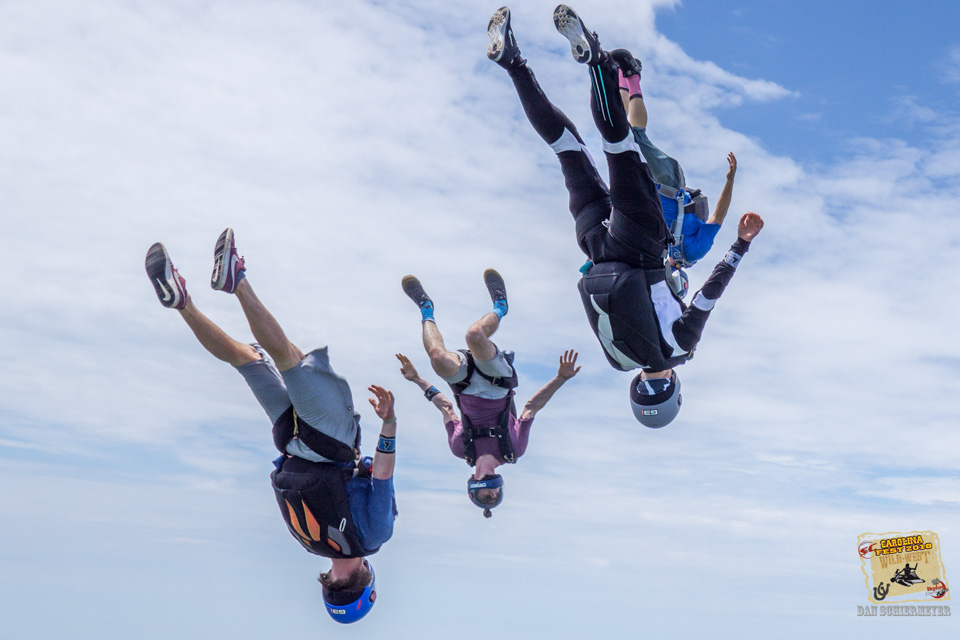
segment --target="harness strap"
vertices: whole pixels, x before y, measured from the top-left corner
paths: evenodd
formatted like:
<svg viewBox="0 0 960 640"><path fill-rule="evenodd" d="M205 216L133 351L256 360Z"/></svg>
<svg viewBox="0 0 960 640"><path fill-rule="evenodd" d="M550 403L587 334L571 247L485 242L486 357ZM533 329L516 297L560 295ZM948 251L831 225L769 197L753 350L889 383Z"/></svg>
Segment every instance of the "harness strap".
<svg viewBox="0 0 960 640"><path fill-rule="evenodd" d="M280 416L274 424L273 431L274 444L280 452L286 453L286 447L294 438L298 438L310 449L319 455L336 462L353 462L359 457L360 429L359 423L353 447L317 429L297 416L296 412L292 405Z"/></svg>
<svg viewBox="0 0 960 640"><path fill-rule="evenodd" d="M468 349L462 349L458 351L463 354L466 360L467 366L466 377L461 381L450 385L452 390L456 393L465 390L470 384L474 374L478 375L495 386L509 390L515 388L518 384L516 372L512 365L512 359L509 352L504 352L511 367L511 377L493 376L487 375L477 367L473 354Z"/></svg>
<svg viewBox="0 0 960 640"><path fill-rule="evenodd" d="M674 237L675 244L680 247L682 253L682 236L683 222L685 214L685 193L682 189L677 191L675 198L677 202L677 216L671 231Z"/></svg>
<svg viewBox="0 0 960 640"><path fill-rule="evenodd" d="M299 437L310 448L321 455L337 462L347 462L354 461L359 458L360 428L357 424L357 433L355 439L354 446L352 447L320 431L305 421L300 420L294 408L293 412L294 430L294 437ZM326 452L334 454L330 455Z"/></svg>
<svg viewBox="0 0 960 640"><path fill-rule="evenodd" d="M516 415L515 403L513 397L513 390L509 392L510 401L508 406L503 409L498 417L498 426L494 428L486 428L480 429L474 428L467 414L463 412L459 392L454 389L454 397L461 415L462 431L461 439L464 445L464 458L469 466L476 466L476 449L475 440L479 437L496 437L501 455L507 463L516 463L509 431L510 417Z"/></svg>
<svg viewBox="0 0 960 640"><path fill-rule="evenodd" d="M477 367L472 353L468 350L459 350L466 358L467 370L466 378L458 383L449 383L461 416L461 422L463 427L462 438L464 445L464 456L468 465L474 466L476 462L476 448L474 440L478 437L496 437L501 455L507 463L515 463L515 457L509 435L510 416L516 416L513 388L517 387L517 373L510 363L512 374L509 378L500 376L488 376ZM469 418L463 411L460 400L460 395L470 384L472 378L476 373L496 386L508 390L509 404L501 413L498 418L498 427L494 429L478 429L474 428Z"/></svg>

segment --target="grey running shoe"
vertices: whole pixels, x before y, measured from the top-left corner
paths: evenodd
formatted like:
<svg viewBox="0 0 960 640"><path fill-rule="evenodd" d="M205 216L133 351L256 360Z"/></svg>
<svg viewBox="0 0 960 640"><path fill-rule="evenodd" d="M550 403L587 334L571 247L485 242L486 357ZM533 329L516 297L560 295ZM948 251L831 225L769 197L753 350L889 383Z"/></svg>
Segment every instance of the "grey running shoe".
<svg viewBox="0 0 960 640"><path fill-rule="evenodd" d="M561 4L554 11L554 23L559 33L568 39L574 59L578 62L591 65L599 64L602 50L596 34L589 31L574 10L567 5Z"/></svg>
<svg viewBox="0 0 960 640"><path fill-rule="evenodd" d="M611 58L617 62L618 66L624 77L629 77L635 75L639 77L641 75L642 63L634 57L630 51L625 49L615 49L608 52Z"/></svg>
<svg viewBox="0 0 960 640"><path fill-rule="evenodd" d="M488 24L488 33L490 40L487 52L488 57L504 68L509 68L517 63L517 59L522 58L513 33L510 20L510 9L505 6L497 10L492 16Z"/></svg>
<svg viewBox="0 0 960 640"><path fill-rule="evenodd" d="M174 266L163 244L158 242L152 245L149 249L145 261L146 272L154 287L160 303L165 307L181 310L185 307L187 300L187 293L185 285L185 280L178 272Z"/></svg>
<svg viewBox="0 0 960 640"><path fill-rule="evenodd" d="M434 306L431 298L427 295L418 279L412 275L407 275L402 278L402 288L405 294L409 297L417 304L425 318L432 317Z"/></svg>
<svg viewBox="0 0 960 640"><path fill-rule="evenodd" d="M506 288L504 280L500 274L494 269L487 269L484 273L484 281L494 305L494 307L502 310L502 315L506 314L508 308Z"/></svg>
<svg viewBox="0 0 960 640"><path fill-rule="evenodd" d="M234 293L237 285L244 275L245 269L245 263L243 258L239 257L235 245L233 228L227 228L222 232L215 245L214 266L211 278L211 287L215 290L219 290L228 293Z"/></svg>

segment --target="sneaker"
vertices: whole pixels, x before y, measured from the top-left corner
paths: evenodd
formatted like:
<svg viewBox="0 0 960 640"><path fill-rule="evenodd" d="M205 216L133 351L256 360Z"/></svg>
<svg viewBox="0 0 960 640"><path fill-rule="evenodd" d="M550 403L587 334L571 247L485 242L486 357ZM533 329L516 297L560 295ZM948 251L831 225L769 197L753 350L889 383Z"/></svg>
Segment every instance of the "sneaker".
<svg viewBox="0 0 960 640"><path fill-rule="evenodd" d="M215 290L219 290L228 293L234 293L239 282L245 275L245 263L243 258L238 256L234 240L234 233L231 227L222 232L215 245L214 262L214 267L211 278L211 287Z"/></svg>
<svg viewBox="0 0 960 640"><path fill-rule="evenodd" d="M510 20L510 9L505 6L495 11L488 24L488 33L490 40L487 52L488 57L504 68L509 68L515 64L521 54L512 30Z"/></svg>
<svg viewBox="0 0 960 640"><path fill-rule="evenodd" d="M146 272L154 287L160 303L165 307L181 310L185 307L187 300L187 293L185 285L185 280L178 272L174 266L163 244L158 242L150 247L146 256L145 263Z"/></svg>
<svg viewBox="0 0 960 640"><path fill-rule="evenodd" d="M495 269L487 269L484 273L484 281L496 309L501 309L502 313L501 317L506 314L507 308L507 297L505 283L501 275Z"/></svg>
<svg viewBox="0 0 960 640"><path fill-rule="evenodd" d="M630 77L635 75L639 77L641 75L642 63L633 56L631 52L625 49L614 49L608 52L612 59L617 62L618 66L624 77Z"/></svg>
<svg viewBox="0 0 960 640"><path fill-rule="evenodd" d="M590 32L574 10L568 6L561 4L554 11L554 21L556 28L560 34L567 38L570 43L573 56L577 62L592 65L599 64L602 50L596 33Z"/></svg>
<svg viewBox="0 0 960 640"><path fill-rule="evenodd" d="M432 300L425 292L420 281L414 276L408 275L402 278L402 288L405 294L413 300L419 307L424 320L432 319L434 308Z"/></svg>

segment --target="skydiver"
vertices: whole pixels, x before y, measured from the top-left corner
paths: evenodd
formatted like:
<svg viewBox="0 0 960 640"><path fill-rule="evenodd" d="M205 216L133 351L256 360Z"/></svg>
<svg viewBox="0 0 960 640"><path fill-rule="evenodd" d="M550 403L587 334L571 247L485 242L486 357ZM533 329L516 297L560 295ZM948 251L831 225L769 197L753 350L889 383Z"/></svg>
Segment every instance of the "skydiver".
<svg viewBox="0 0 960 640"><path fill-rule="evenodd" d="M554 12L554 23L559 32L567 38L576 61L587 65L592 84L591 111L602 138L610 176L610 189L602 180L587 149L572 122L547 99L521 54L511 27L509 8L503 7L494 13L487 27L490 40L487 56L505 69L513 82L530 124L558 156L569 195L569 208L574 217L578 244L589 258L578 287L590 323L612 367L622 371L642 369L630 384L630 400L634 415L643 425L659 429L675 419L681 405L680 382L673 368L691 358L708 317L754 237L762 230L763 220L753 212L744 213L738 225L738 238L687 307L666 283L665 263L669 238L654 180L633 136L618 90L618 64L614 56L602 49L596 35L590 32L572 9L560 4Z"/></svg>
<svg viewBox="0 0 960 640"><path fill-rule="evenodd" d="M369 401L383 423L374 459L360 458L360 424L348 383L332 370L326 346L305 354L288 340L279 324L257 297L246 275L245 260L237 254L232 228L222 232L215 246L212 289L236 295L257 343L247 344L236 341L199 311L162 243L151 245L145 260L146 271L163 306L177 310L204 348L216 358L230 364L240 373L273 423L273 440L281 454L270 477L281 512L290 532L308 552L332 559L331 569L319 575L326 610L336 622L353 623L368 614L376 598L375 574L367 557L391 538L396 511L393 482L396 428L393 393L373 384Z"/></svg>
<svg viewBox="0 0 960 640"><path fill-rule="evenodd" d="M476 469L467 481L468 495L474 505L484 510L484 517L491 518L491 510L503 501L503 477L495 472L500 465L515 462L526 450L533 419L562 385L581 369L576 366L577 352L569 350L561 358L557 375L527 401L518 419L514 399L518 379L513 363L513 352L502 351L490 340L508 310L505 282L498 272L488 268L483 277L495 308L469 327L465 336L467 350L448 351L434 317L434 304L416 277L409 275L402 279L403 290L417 305L421 312L423 344L435 373L450 385L460 416L443 393L419 375L415 367L405 355L397 354L403 376L423 390L426 398L440 410L443 417L452 453Z"/></svg>
<svg viewBox="0 0 960 640"><path fill-rule="evenodd" d="M690 192L685 190L685 175L679 163L652 143L646 133L648 116L640 85L641 63L626 49L617 49L610 52L619 66L619 81L620 93L634 137L646 162L654 181L659 185L659 196L667 226L679 243L670 246L670 257L677 266L686 268L693 265L708 253L727 214L732 197L734 180L737 169L737 160L733 152L727 153L728 169L725 182L712 215L703 219L692 213L683 217L679 229L674 228L678 217L678 196L684 198L687 208L698 205L699 198L692 198Z"/></svg>

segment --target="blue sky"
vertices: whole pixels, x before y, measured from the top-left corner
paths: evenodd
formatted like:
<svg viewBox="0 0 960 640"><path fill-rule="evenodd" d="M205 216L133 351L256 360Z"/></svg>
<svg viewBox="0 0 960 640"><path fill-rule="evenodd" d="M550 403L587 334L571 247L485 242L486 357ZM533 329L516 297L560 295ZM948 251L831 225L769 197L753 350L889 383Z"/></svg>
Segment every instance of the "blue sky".
<svg viewBox="0 0 960 640"><path fill-rule="evenodd" d="M496 6L478 2L266 2L70 3L42 0L0 6L0 250L6 269L0 318L0 588L6 638L261 638L268 635L587 638L611 633L660 637L733 637L945 633L950 619L859 620L855 608L867 601L855 545L862 532L933 530L940 534L948 582L960 560L960 471L955 414L960 346L948 337L960 307L951 292L960 233L960 132L955 123L960 57L952 8L900 9L891 4L731 3L606 0L574 5L607 46L628 46L643 59L650 137L682 162L689 182L716 199L731 149L741 161L730 216L754 209L767 223L713 315L695 359L681 370L686 400L680 420L659 432L638 428L625 401L629 375L610 370L583 316L575 288L581 263L555 157L527 124L505 73L485 58L487 19ZM200 308L239 340L250 338L236 301L205 287L214 241L232 225L259 295L304 350L329 343L333 366L350 382L372 441L365 386L380 383L398 394L398 518L394 537L375 558L381 598L362 628L336 628L318 605L316 575L327 563L304 553L284 528L269 488L270 427L238 375L203 352L176 314L160 307L143 272L143 256L152 242L165 242ZM506 277L512 305L496 341L517 352L522 402L549 378L563 349L579 349L583 370L538 414L527 456L504 472L508 497L489 521L461 495L467 467L449 454L438 415L398 373L393 354L402 350L427 374L416 311L399 289L400 277L415 272L435 298L440 328L452 346L488 305L481 272L493 265ZM554 3L537 0L513 7L517 38L548 95L573 118L604 169L587 105L588 81L549 19ZM695 287L736 234L727 223L712 255L690 273Z"/></svg>
<svg viewBox="0 0 960 640"><path fill-rule="evenodd" d="M797 94L790 99L763 105L747 105L718 114L725 125L762 139L769 150L789 153L808 162L833 161L849 137L876 136L887 129L886 135L925 144L929 131L914 119L921 108L941 113L954 113L957 90L957 43L949 5L942 2L899 3L850 1L839 3L816 0L801 3L778 1L724 3L693 0L658 13L657 27L695 58L712 61L726 69L748 77L773 79Z"/></svg>

